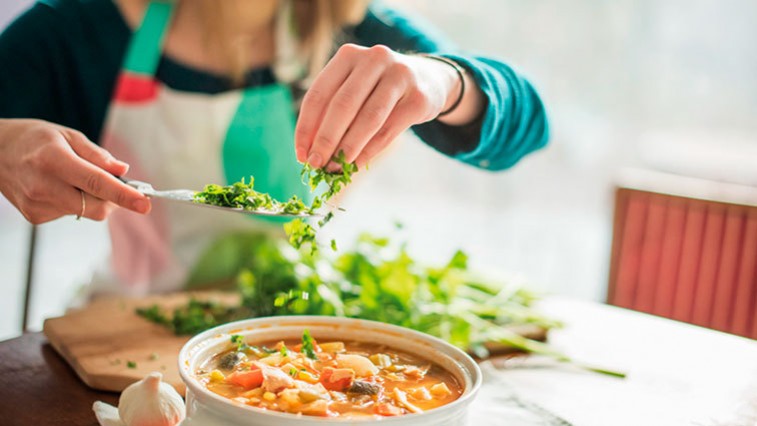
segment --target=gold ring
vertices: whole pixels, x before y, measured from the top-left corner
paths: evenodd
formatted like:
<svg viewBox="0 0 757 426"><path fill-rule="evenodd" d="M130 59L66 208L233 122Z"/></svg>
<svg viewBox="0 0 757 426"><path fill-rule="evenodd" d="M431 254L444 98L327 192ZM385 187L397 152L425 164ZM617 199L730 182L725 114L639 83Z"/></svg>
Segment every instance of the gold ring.
<svg viewBox="0 0 757 426"><path fill-rule="evenodd" d="M76 216L76 220L79 220L84 216L86 207L85 195L83 191L81 190L80 189L81 199L81 212L80 214Z"/></svg>

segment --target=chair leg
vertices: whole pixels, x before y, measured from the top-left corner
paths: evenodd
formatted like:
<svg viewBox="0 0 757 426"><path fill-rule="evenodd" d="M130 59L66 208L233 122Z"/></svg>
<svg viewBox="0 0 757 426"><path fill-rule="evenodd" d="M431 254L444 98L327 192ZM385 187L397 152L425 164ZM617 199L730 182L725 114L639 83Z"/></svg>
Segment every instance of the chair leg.
<svg viewBox="0 0 757 426"><path fill-rule="evenodd" d="M33 287L33 283L34 275L33 277L37 234L37 225L32 225L30 236L26 280L25 286L24 303L22 315L21 331L24 333L28 331L29 321L29 314L31 306L31 302Z"/></svg>

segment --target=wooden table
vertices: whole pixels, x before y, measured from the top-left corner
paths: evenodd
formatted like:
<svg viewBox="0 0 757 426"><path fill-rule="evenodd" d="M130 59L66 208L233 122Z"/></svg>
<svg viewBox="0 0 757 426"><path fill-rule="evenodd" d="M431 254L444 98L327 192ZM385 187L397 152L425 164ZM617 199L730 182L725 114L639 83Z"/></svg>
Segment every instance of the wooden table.
<svg viewBox="0 0 757 426"><path fill-rule="evenodd" d="M566 328L552 333L552 344L581 361L628 371L628 379L621 380L584 372L565 366L556 366L539 359L495 361L502 369L487 369L488 379L472 411L476 426L506 424L514 426L532 424L516 411L532 412L531 420L539 416L560 419L565 423L548 423L542 420L541 424L583 425L735 425L754 426L757 421L757 342L663 319L594 303L552 299L542 303L542 309L566 321ZM92 403L97 399L116 404L117 395L89 390L38 332L0 343L0 424L7 426L33 426L40 425L93 426L97 424L91 410Z"/></svg>
<svg viewBox="0 0 757 426"><path fill-rule="evenodd" d="M93 426L98 424L91 409L93 402L99 400L115 404L119 395L91 390L80 381L74 372L46 341L45 337L40 333L32 333L0 343L0 424L8 426L66 425L75 426Z"/></svg>

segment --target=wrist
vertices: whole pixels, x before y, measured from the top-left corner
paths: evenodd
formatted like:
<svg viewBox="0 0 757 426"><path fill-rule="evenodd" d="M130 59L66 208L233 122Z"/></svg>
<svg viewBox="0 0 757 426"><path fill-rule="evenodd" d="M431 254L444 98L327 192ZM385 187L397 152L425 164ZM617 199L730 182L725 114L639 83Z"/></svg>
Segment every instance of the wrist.
<svg viewBox="0 0 757 426"><path fill-rule="evenodd" d="M442 56L427 54L421 54L421 56L435 62L440 65L440 68L445 70L446 91L445 102L436 118L444 117L454 113L458 108L462 102L466 91L466 71L456 62L451 59Z"/></svg>

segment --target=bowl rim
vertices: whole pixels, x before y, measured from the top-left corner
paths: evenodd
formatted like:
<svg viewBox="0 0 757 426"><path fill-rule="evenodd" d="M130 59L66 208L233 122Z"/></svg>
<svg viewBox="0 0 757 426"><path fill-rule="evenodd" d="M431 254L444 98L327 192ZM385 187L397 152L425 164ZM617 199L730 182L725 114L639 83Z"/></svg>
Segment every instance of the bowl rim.
<svg viewBox="0 0 757 426"><path fill-rule="evenodd" d="M229 409L229 415L233 412L268 416L272 419L292 420L305 419L309 422L333 423L337 421L345 421L367 423L379 421L383 424L397 422L406 422L410 419L416 419L422 416L441 415L442 412L453 411L460 406L467 406L477 394L483 383L482 372L477 362L467 353L445 341L432 335L404 327L377 321L354 318L314 315L286 315L282 316L270 316L245 319L223 324L204 331L192 337L180 350L178 360L179 373L189 392L205 397ZM399 334L407 338L424 340L428 343L440 345L447 351L456 355L440 352L459 368L460 373L471 380L470 388L464 388L459 398L449 403L421 413L410 413L399 416L376 419L349 419L327 418L260 409L253 406L239 404L208 390L193 377L188 367L191 363L190 350L204 341L253 329L256 325L282 321L287 322L291 321L294 326L297 322L318 321L318 325L351 324L365 324L382 329L387 332ZM466 361L468 366L459 361L456 357Z"/></svg>

